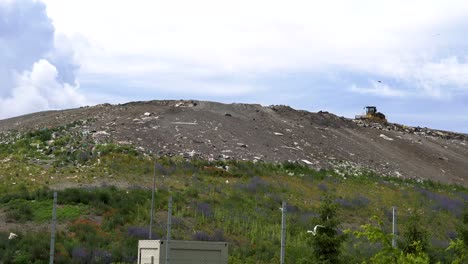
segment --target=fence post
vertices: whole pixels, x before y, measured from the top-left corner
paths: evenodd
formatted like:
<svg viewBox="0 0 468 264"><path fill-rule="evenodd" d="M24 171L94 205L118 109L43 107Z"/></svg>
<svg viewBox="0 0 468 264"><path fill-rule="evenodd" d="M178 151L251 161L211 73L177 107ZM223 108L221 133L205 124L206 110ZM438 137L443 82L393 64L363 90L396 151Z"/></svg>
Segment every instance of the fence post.
<svg viewBox="0 0 468 264"><path fill-rule="evenodd" d="M281 245L280 262L282 264L284 264L285 256L285 251L286 233L286 202L283 201L281 210L282 212L282 219L281 238Z"/></svg>
<svg viewBox="0 0 468 264"><path fill-rule="evenodd" d="M396 242L397 223L395 222L397 221L396 217L396 208L394 205L392 208L392 247L395 248L397 247Z"/></svg>
<svg viewBox="0 0 468 264"><path fill-rule="evenodd" d="M172 196L169 197L168 212L168 217L167 230L167 234L166 251L166 264L169 264L170 243L171 231L172 210Z"/></svg>
<svg viewBox="0 0 468 264"><path fill-rule="evenodd" d="M56 213L57 197L57 193L58 192L54 191L53 196L53 201L52 218L51 233L50 252L50 259L49 264L53 264L54 262L55 245L56 227Z"/></svg>
<svg viewBox="0 0 468 264"><path fill-rule="evenodd" d="M155 162L154 167L153 181L152 192L152 198L151 205L150 218L149 235L149 240L153 239L152 238L152 227L154 215L154 209L155 191L156 173L156 164Z"/></svg>

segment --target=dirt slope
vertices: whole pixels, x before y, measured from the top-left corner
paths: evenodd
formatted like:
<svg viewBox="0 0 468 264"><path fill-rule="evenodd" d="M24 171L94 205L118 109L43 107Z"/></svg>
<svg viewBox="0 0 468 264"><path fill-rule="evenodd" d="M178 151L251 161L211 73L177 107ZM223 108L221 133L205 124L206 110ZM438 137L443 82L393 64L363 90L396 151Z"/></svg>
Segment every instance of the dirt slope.
<svg viewBox="0 0 468 264"><path fill-rule="evenodd" d="M304 163L317 168L327 168L338 164L365 167L381 173L398 177L424 178L447 183L455 183L468 186L468 135L420 128L407 127L394 124L384 125L363 123L340 117L325 112L313 113L295 110L286 106L263 107L259 105L247 104L225 104L197 101L151 101L114 105L107 104L70 110L42 112L0 121L0 133L12 130L21 131L63 125L79 120L89 120L81 127L83 134L91 135L96 141L136 145L141 151L157 155L182 156L189 158L200 158L212 160L233 159L278 162L290 160Z"/></svg>

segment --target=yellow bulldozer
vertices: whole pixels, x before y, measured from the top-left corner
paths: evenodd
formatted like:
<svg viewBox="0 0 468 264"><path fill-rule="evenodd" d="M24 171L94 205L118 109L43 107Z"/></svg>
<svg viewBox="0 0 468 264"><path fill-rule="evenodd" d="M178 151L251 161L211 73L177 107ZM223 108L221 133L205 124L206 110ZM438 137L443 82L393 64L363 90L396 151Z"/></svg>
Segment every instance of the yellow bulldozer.
<svg viewBox="0 0 468 264"><path fill-rule="evenodd" d="M377 107L375 106L367 106L365 107L366 111L365 115L358 115L355 117L356 119L372 121L376 122L387 123L387 121L385 115L382 113L377 111Z"/></svg>

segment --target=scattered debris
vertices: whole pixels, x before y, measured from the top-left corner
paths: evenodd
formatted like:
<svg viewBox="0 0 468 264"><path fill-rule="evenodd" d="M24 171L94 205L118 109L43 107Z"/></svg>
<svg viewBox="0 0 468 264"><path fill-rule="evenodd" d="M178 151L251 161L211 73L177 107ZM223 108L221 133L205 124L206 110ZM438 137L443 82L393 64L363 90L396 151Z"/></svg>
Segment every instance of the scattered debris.
<svg viewBox="0 0 468 264"><path fill-rule="evenodd" d="M338 171L346 171L346 177L353 177L354 168L374 171L381 175L395 176L397 171L404 177L426 177L434 180L467 185L461 179L466 178L465 172L468 168L468 135L417 127L412 127L389 123L375 122L368 120L351 120L325 112L317 113L295 110L287 106L277 106L263 107L259 105L241 104L225 104L188 100L138 102L41 113L40 118L35 114L0 121L0 145L16 142L18 134L47 127L66 126L66 130L54 131L49 139L42 144L35 143L32 147L37 153L53 162L54 158L54 149L61 148L61 153L84 158L95 153L97 159L89 164L74 164L78 168L82 166L100 166L102 152L98 153L93 151L100 145L109 144L110 148L120 145L152 158L179 156L187 160L198 159L214 162L232 160L245 160L253 162L267 162L280 163L288 161L309 165L314 168L338 168ZM441 177L442 162L436 161L449 159L455 168L449 170ZM1 166L9 165L9 157L5 156L0 161ZM45 162L31 157L30 162L34 164ZM353 168L342 168L344 162L350 162L347 166ZM418 151L418 158L414 158L414 149ZM391 147L382 140L392 141ZM64 137L72 140L63 142ZM402 162L401 156L408 158ZM70 178L74 181L82 179Z"/></svg>
<svg viewBox="0 0 468 264"><path fill-rule="evenodd" d="M353 122L357 124L358 126L363 127L370 128L387 131L397 131L403 133L418 135L453 140L461 140L468 141L468 135L459 133L430 129L426 127L422 128L423 127L414 127L393 123L382 123L365 120L354 119Z"/></svg>
<svg viewBox="0 0 468 264"><path fill-rule="evenodd" d="M295 150L299 150L301 149L293 147L285 146L281 146L282 148Z"/></svg>
<svg viewBox="0 0 468 264"><path fill-rule="evenodd" d="M393 141L394 139L387 136L383 134L381 134L378 136L384 139L389 141Z"/></svg>
<svg viewBox="0 0 468 264"><path fill-rule="evenodd" d="M441 156L440 158L439 156L439 160L447 161L450 160L446 157Z"/></svg>
<svg viewBox="0 0 468 264"><path fill-rule="evenodd" d="M198 123L194 122L171 122L172 124L185 125L198 125Z"/></svg>

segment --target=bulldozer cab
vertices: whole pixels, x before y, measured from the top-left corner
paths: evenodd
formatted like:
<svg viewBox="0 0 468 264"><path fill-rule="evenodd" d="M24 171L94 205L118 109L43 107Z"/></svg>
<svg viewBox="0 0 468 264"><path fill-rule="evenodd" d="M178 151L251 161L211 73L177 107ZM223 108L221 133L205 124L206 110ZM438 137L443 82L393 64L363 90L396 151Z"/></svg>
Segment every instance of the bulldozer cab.
<svg viewBox="0 0 468 264"><path fill-rule="evenodd" d="M375 122L388 123L384 114L380 112L377 112L377 110L376 106L367 106L363 108L367 109L366 110L366 114L364 115L358 115L354 118L361 120L366 120Z"/></svg>
<svg viewBox="0 0 468 264"><path fill-rule="evenodd" d="M375 115L377 112L377 108L374 106L367 106L365 107L366 111L366 115Z"/></svg>

